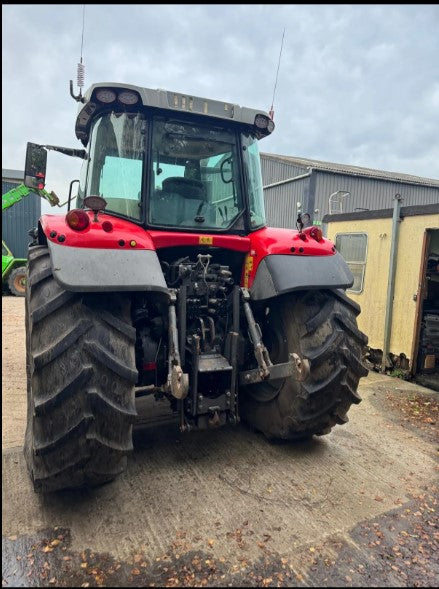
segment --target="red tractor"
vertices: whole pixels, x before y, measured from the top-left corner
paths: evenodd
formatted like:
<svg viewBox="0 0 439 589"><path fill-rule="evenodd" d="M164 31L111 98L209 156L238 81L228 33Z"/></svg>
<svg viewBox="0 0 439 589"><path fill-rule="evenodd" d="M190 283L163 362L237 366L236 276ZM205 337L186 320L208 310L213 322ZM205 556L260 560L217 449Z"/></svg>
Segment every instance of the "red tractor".
<svg viewBox="0 0 439 589"><path fill-rule="evenodd" d="M44 187L47 148L84 158L75 210L41 217L29 250L26 307L28 406L25 455L35 490L43 492L104 483L122 472L132 445L132 427L136 417L136 397L147 395L168 400L182 432L244 421L273 439L293 440L328 433L334 425L346 423L350 404L361 402L357 390L360 377L368 374L361 360L367 339L356 326L359 307L344 294L354 281L347 264L317 226L282 229L266 227L258 141L272 132L275 125L266 113L225 102L123 84L98 83L77 99L80 103L75 132L86 150L28 144L25 185Z"/></svg>

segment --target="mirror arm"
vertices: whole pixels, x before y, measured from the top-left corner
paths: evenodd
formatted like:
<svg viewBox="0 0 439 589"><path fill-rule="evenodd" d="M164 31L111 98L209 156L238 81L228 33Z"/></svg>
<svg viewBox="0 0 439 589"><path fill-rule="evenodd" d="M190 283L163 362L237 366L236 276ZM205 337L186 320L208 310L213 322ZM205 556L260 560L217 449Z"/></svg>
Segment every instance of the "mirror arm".
<svg viewBox="0 0 439 589"><path fill-rule="evenodd" d="M68 156L77 157L83 159L87 159L88 156L86 150L82 149L69 148L57 146L49 145L43 145L42 147L47 148L45 149L56 151Z"/></svg>
<svg viewBox="0 0 439 589"><path fill-rule="evenodd" d="M67 204L68 204L68 206L67 210L70 211L71 202L71 198L73 186L76 181L79 185L79 181L80 180L76 179L70 182L69 192Z"/></svg>

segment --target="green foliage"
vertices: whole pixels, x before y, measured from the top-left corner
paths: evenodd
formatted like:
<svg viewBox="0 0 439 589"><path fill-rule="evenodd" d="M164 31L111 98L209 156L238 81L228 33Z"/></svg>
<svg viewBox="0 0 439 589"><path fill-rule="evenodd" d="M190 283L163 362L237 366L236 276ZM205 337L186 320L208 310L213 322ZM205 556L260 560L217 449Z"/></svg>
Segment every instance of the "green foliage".
<svg viewBox="0 0 439 589"><path fill-rule="evenodd" d="M390 372L389 375L393 377L402 379L403 380L408 380L408 374L406 370L401 369L397 368Z"/></svg>

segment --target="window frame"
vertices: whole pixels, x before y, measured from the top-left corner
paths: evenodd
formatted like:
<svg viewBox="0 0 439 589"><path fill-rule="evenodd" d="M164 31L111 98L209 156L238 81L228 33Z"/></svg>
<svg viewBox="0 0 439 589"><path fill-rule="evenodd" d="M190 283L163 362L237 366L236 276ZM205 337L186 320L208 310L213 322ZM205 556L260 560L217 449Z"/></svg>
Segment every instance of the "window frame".
<svg viewBox="0 0 439 589"><path fill-rule="evenodd" d="M110 108L100 111L97 115L92 118L90 126L89 139L86 147L87 151L87 158L81 168L79 188L77 198L77 207L84 208L83 201L85 197L93 194L90 188L94 165L91 155L96 127L105 117L114 115L118 118L123 115L139 116L145 127L140 129L140 134L144 136L141 142L142 146L142 156L140 160L142 167L141 174L140 199L127 199L138 203L139 207L139 216L132 216L123 212L113 210L110 208L105 208L105 213L111 215L124 219L141 226L145 226L145 215L143 203L144 201L144 190L147 147L145 143L145 134L148 139L149 127L148 119L145 115L144 110L133 110L121 109L111 106ZM81 182L83 182L83 190L81 190Z"/></svg>
<svg viewBox="0 0 439 589"><path fill-rule="evenodd" d="M368 235L366 231L360 231L356 232L352 231L348 232L344 231L345 232L337 232L334 237L335 246L338 253L343 256L350 270L352 270L350 265L360 266L362 267L362 271L360 289L355 291L352 287L345 290L354 294L360 294L364 291L365 275L367 261L368 249ZM364 236L366 239L364 255L364 262L355 261L351 261L347 260L336 246L337 242L337 237L351 235Z"/></svg>

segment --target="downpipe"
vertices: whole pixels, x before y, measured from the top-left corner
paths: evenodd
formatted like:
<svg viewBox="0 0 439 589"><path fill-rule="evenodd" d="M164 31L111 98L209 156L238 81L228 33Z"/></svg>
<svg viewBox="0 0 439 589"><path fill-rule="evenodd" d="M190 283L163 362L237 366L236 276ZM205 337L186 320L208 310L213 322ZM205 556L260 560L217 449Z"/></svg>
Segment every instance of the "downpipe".
<svg viewBox="0 0 439 589"><path fill-rule="evenodd" d="M391 366L388 356L393 312L393 304L395 284L395 279L397 259L399 232L399 226L401 221L400 214L401 204L403 199L399 193L394 196L394 203L392 223L392 235L389 270L385 320L383 351L382 358L381 373L385 373L387 366Z"/></svg>

